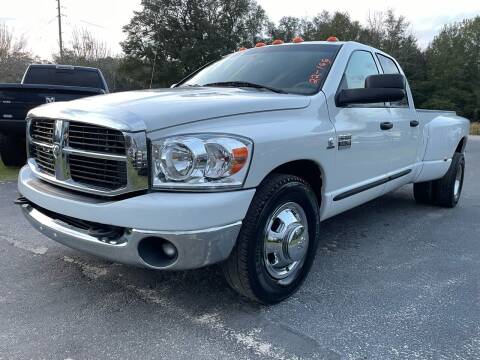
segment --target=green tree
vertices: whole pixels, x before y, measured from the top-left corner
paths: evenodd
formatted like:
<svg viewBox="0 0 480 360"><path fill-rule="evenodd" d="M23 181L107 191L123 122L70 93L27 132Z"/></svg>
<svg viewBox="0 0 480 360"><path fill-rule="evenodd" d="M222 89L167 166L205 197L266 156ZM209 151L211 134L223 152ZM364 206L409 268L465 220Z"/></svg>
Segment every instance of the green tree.
<svg viewBox="0 0 480 360"><path fill-rule="evenodd" d="M325 40L331 36L335 36L342 40L347 40L355 41L359 40L361 34L362 28L358 21L352 21L349 14L345 12L335 12L331 14L327 11L324 11L312 18L298 18L290 16L282 17L277 25L272 22L269 23L268 30L269 40L280 39L286 42L290 42L296 36L300 36L307 41L320 41Z"/></svg>
<svg viewBox="0 0 480 360"><path fill-rule="evenodd" d="M316 40L321 41L326 40L329 36L334 36L343 41L358 41L361 34L362 27L358 21L353 21L347 12L335 12L331 15L328 11L324 11L312 19L311 24L304 24L304 34L305 40Z"/></svg>
<svg viewBox="0 0 480 360"><path fill-rule="evenodd" d="M262 37L267 24L267 18L263 9L253 0L142 0L142 10L135 12L129 24L123 28L128 38L121 44L128 59L124 64L124 71L135 70L139 80L146 85L152 83L156 86L167 86L203 65L233 51L242 45L251 46ZM144 72L144 68L150 71Z"/></svg>
<svg viewBox="0 0 480 360"><path fill-rule="evenodd" d="M277 25L271 21L268 25L268 29L267 33L270 38L269 40L273 40L277 39L282 40L286 42L290 42L295 37L299 35L303 35L303 24L301 19L295 17L289 16L285 16L287 17L282 17Z"/></svg>
<svg viewBox="0 0 480 360"><path fill-rule="evenodd" d="M425 92L428 88L424 82L426 75L426 64L424 54L418 45L416 37L411 32L409 23L404 16L396 16L391 9L385 13L379 12L369 16L366 27L362 31L359 41L377 48L385 52L393 57L399 62L409 81L413 94L414 99L417 104L423 103L426 99Z"/></svg>
<svg viewBox="0 0 480 360"><path fill-rule="evenodd" d="M460 114L476 121L480 120L480 15L475 18L445 26L438 36L436 36L426 51L427 73L426 86L430 97L421 105L430 108L437 107L456 110Z"/></svg>

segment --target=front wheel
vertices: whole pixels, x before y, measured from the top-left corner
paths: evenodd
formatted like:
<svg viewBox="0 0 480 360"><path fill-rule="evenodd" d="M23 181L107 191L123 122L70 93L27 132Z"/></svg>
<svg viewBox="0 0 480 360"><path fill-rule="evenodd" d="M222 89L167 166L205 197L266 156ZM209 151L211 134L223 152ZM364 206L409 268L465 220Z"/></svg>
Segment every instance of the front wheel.
<svg viewBox="0 0 480 360"><path fill-rule="evenodd" d="M236 245L229 258L223 265L225 277L232 288L241 294L261 303L271 304L279 302L293 294L299 287L307 276L314 259L318 243L320 220L318 203L315 193L305 181L296 176L280 174L272 174L259 187L245 218Z"/></svg>

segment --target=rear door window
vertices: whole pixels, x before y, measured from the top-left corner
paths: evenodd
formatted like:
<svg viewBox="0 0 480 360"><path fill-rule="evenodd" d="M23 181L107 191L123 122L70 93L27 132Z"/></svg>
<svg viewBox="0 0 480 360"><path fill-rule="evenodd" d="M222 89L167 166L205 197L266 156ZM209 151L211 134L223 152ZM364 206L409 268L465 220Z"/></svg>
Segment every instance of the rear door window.
<svg viewBox="0 0 480 360"><path fill-rule="evenodd" d="M386 74L396 74L400 73L399 69L398 68L393 60L387 57L377 53L377 57L379 61L383 71Z"/></svg>
<svg viewBox="0 0 480 360"><path fill-rule="evenodd" d="M395 62L391 59L381 54L376 54L382 68L384 74L399 74L400 72ZM389 105L392 107L408 107L408 100L406 96L401 100L395 102L391 102Z"/></svg>

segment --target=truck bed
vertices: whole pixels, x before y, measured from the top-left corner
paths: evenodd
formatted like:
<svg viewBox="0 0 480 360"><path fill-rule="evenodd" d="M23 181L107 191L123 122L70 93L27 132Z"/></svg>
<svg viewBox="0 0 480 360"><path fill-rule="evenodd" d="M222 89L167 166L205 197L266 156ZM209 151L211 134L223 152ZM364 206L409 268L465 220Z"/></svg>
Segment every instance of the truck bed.
<svg viewBox="0 0 480 360"><path fill-rule="evenodd" d="M453 116L456 117L457 115L455 111L434 110L424 109L417 109L417 112L419 120L423 123L427 123L434 119L435 118L441 116L445 116L449 117Z"/></svg>

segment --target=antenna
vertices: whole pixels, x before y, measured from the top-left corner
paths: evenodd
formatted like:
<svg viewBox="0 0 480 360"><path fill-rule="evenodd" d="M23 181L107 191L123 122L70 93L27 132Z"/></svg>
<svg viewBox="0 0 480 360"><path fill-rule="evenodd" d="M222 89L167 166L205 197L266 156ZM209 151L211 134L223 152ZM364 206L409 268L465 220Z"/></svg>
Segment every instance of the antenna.
<svg viewBox="0 0 480 360"><path fill-rule="evenodd" d="M61 9L60 0L57 0L58 20L59 40L60 54L60 58L63 59L63 50L62 31L62 21L61 17L62 17L61 13Z"/></svg>

